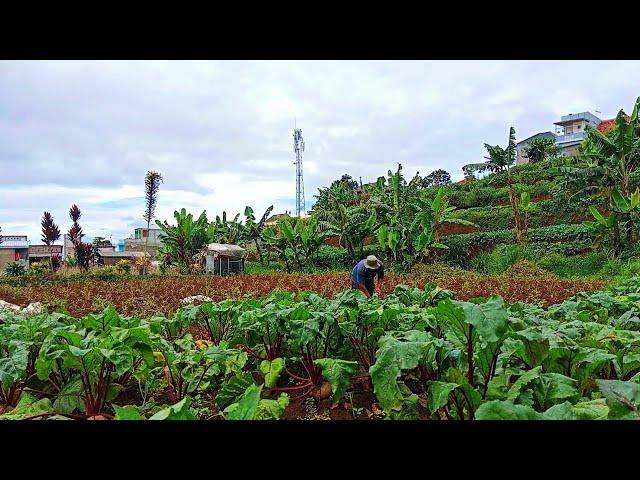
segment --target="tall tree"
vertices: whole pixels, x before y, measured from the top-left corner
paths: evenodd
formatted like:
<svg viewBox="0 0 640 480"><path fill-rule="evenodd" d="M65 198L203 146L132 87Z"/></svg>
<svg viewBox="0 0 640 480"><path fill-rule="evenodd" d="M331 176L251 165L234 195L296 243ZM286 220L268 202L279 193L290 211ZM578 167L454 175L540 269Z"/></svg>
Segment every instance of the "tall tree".
<svg viewBox="0 0 640 480"><path fill-rule="evenodd" d="M51 271L54 271L53 252L52 246L56 241L60 239L61 234L58 226L54 222L53 218L50 212L45 211L42 218L41 222L42 234L42 240L49 248L49 262Z"/></svg>
<svg viewBox="0 0 640 480"><path fill-rule="evenodd" d="M82 240L83 235L82 229L78 222L81 216L81 212L78 206L74 204L68 212L73 223L68 233L71 242L75 251L75 256L77 264L82 270L87 271L95 256L93 245L84 243Z"/></svg>
<svg viewBox="0 0 640 480"><path fill-rule="evenodd" d="M485 143L485 147L489 154L489 157L485 157L487 160L487 168L493 172L506 172L506 177L509 190L509 201L513 212L516 240L517 244L523 241L526 230L522 210L520 204L520 198L516 194L514 186L514 182L511 176L510 167L515 163L516 157L516 152L515 129L510 126L508 147L505 149L498 145L492 146Z"/></svg>
<svg viewBox="0 0 640 480"><path fill-rule="evenodd" d="M555 156L559 153L559 149L554 140L550 138L535 138L523 149L525 154L531 163L536 163Z"/></svg>
<svg viewBox="0 0 640 480"><path fill-rule="evenodd" d="M148 244L150 224L154 216L157 204L157 200L160 183L162 183L163 179L161 174L155 171L150 171L146 173L145 182L145 209L143 217L147 222L147 235L145 239L144 254L146 260ZM147 272L147 263L145 260L143 271L145 275Z"/></svg>
<svg viewBox="0 0 640 480"><path fill-rule="evenodd" d="M621 193L625 198L630 198L630 182L631 174L637 169L640 162L640 120L638 115L640 106L640 97L638 97L634 106L633 113L628 121L624 111L620 110L616 116L614 128L608 134L604 134L591 126L587 126L586 133L586 138L592 147L588 155L595 157L596 161L605 169L610 171L616 179ZM631 215L627 214L626 228L627 238L630 243L634 243L637 238L634 221Z"/></svg>
<svg viewBox="0 0 640 480"><path fill-rule="evenodd" d="M579 197L587 198L599 195L607 200L610 216L601 218L595 217L611 238L611 249L615 256L619 250L620 236L619 220L625 220L627 240L631 243L636 242L637 236L632 211L616 211L615 192L619 191L624 198L630 199L630 178L640 163L640 120L638 114L640 103L640 97L637 98L631 118L621 109L616 117L613 128L605 134L588 125L585 131L585 138L579 148L579 154L574 157L574 164L557 168L554 172L560 177L559 187L571 194L570 198Z"/></svg>
<svg viewBox="0 0 640 480"><path fill-rule="evenodd" d="M446 171L441 169L437 169L425 177L421 183L421 186L425 187L438 186L443 186L451 184L451 178L450 174Z"/></svg>

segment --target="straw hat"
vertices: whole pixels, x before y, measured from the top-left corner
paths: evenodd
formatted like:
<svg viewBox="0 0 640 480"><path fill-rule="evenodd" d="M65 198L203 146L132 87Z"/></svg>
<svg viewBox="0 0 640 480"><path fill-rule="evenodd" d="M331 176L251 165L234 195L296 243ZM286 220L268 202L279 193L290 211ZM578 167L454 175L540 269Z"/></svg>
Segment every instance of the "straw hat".
<svg viewBox="0 0 640 480"><path fill-rule="evenodd" d="M375 255L370 255L366 258L365 263L365 267L369 269L378 269L378 260Z"/></svg>

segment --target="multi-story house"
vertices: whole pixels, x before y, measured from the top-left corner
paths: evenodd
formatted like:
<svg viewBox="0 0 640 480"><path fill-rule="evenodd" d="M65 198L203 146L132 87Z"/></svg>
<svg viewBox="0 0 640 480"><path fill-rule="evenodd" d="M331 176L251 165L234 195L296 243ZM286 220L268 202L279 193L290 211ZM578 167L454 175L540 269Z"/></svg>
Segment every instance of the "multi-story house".
<svg viewBox="0 0 640 480"><path fill-rule="evenodd" d="M147 253L152 257L150 258L155 259L161 244L159 236L161 232L161 229L141 227L142 228L136 228L132 237L124 240L124 252L143 252L148 238Z"/></svg>
<svg viewBox="0 0 640 480"><path fill-rule="evenodd" d="M534 139L539 138L550 138L554 140L561 154L568 155L575 155L578 151L578 147L584 138L587 125L603 130L602 126L610 126L611 120L602 120L588 111L579 113L566 115L561 117L560 121L554 123L555 127L555 133L549 131L536 134L525 139L516 144L517 155L516 164L522 164L530 162L523 149Z"/></svg>

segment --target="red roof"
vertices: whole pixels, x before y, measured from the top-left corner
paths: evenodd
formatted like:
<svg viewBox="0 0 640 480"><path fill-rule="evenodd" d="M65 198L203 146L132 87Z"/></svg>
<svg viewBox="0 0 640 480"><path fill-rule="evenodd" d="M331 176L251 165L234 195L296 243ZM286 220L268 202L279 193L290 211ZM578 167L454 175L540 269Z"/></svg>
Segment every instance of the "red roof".
<svg viewBox="0 0 640 480"><path fill-rule="evenodd" d="M606 134L608 132L615 126L615 118L604 120L599 124L598 123L597 129L601 132ZM623 115L628 124L629 120L630 122L630 117L623 112Z"/></svg>
<svg viewBox="0 0 640 480"><path fill-rule="evenodd" d="M606 133L610 130L615 126L615 117L614 119L610 119L604 120L599 124L598 124L597 128L600 132L605 133Z"/></svg>

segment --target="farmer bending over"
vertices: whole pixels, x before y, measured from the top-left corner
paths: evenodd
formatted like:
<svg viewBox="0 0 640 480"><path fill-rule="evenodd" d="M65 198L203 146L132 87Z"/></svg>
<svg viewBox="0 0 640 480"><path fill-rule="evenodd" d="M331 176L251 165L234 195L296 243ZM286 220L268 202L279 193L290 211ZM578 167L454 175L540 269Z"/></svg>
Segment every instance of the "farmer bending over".
<svg viewBox="0 0 640 480"><path fill-rule="evenodd" d="M375 293L375 286L374 279L377 274L379 282L382 282L384 277L384 268L382 263L373 255L369 255L367 258L360 261L356 264L352 271L351 278L352 288L359 289L369 298Z"/></svg>

